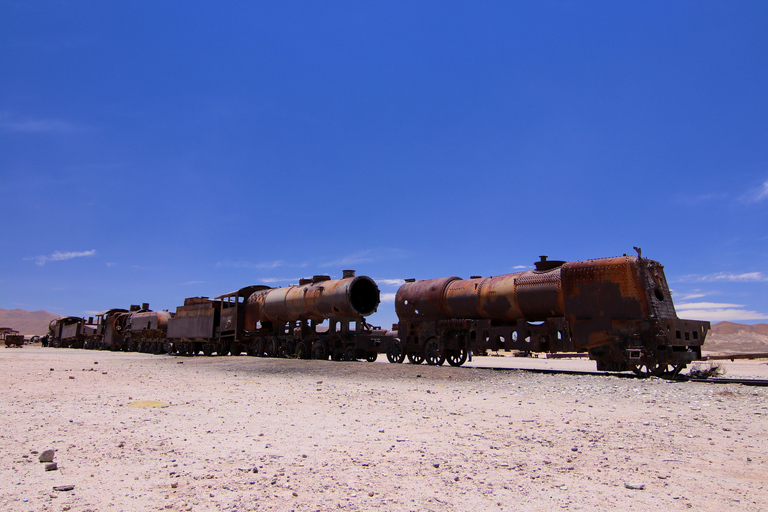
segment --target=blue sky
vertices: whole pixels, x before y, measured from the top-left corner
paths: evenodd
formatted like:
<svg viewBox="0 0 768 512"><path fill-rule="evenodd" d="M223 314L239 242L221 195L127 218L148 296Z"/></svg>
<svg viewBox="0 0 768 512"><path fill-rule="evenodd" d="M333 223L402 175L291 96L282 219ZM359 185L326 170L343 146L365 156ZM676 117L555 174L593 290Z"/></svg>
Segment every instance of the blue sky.
<svg viewBox="0 0 768 512"><path fill-rule="evenodd" d="M2 195L0 306L74 315L144 302L171 311L188 296L213 296L251 284L287 285L317 273L339 277L347 267L378 280L384 300L371 323L387 326L395 321L393 298L401 279L500 274L530 268L540 254L568 261L633 253L633 245L664 265L680 317L758 323L768 318L768 2L354 2L175 2L7 1L0 3L0 188Z"/></svg>

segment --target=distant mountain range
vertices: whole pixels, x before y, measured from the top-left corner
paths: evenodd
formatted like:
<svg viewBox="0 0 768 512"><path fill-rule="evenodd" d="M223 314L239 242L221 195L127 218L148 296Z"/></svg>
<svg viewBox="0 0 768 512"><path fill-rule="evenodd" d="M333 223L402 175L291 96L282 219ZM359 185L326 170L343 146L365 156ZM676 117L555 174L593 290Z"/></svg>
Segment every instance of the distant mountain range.
<svg viewBox="0 0 768 512"><path fill-rule="evenodd" d="M6 310L0 308L0 327L9 327L18 331L22 334L29 336L38 335L42 336L48 333L48 327L51 320L61 318L63 315L57 315L41 310L32 312L20 309Z"/></svg>
<svg viewBox="0 0 768 512"><path fill-rule="evenodd" d="M746 325L724 321L712 325L711 332L715 333L718 335L728 335L735 334L741 331L747 333L753 333L768 336L768 324L764 324Z"/></svg>
<svg viewBox="0 0 768 512"><path fill-rule="evenodd" d="M729 322L721 322L713 324L704 346L706 352L744 353L751 352L768 352L768 324L747 325ZM47 334L50 320L63 317L41 310L32 312L20 309L8 310L0 309L0 327L10 327L27 336Z"/></svg>
<svg viewBox="0 0 768 512"><path fill-rule="evenodd" d="M720 322L713 325L703 347L706 352L731 353L768 353L768 324L763 324L747 325L729 322Z"/></svg>

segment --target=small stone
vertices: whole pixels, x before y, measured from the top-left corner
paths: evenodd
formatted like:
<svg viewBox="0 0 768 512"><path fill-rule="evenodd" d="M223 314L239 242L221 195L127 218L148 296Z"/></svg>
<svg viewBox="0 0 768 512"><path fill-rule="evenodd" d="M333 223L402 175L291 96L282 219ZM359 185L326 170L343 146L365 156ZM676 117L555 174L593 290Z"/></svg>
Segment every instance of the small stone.
<svg viewBox="0 0 768 512"><path fill-rule="evenodd" d="M51 449L49 449L42 452L39 457L39 461L42 463L48 463L53 462L54 457L55 453L55 450Z"/></svg>
<svg viewBox="0 0 768 512"><path fill-rule="evenodd" d="M45 463L45 471L53 471L58 469L57 464L56 462Z"/></svg>
<svg viewBox="0 0 768 512"><path fill-rule="evenodd" d="M293 497L298 497L298 493L295 491L293 491L292 494Z"/></svg>
<svg viewBox="0 0 768 512"><path fill-rule="evenodd" d="M578 451L578 447L573 447L572 446L571 451L576 452Z"/></svg>
<svg viewBox="0 0 768 512"><path fill-rule="evenodd" d="M433 466L435 468L439 468L440 464L438 463L434 463Z"/></svg>
<svg viewBox="0 0 768 512"><path fill-rule="evenodd" d="M644 490L645 486L645 484L633 483L626 483L624 484L625 488L632 490Z"/></svg>
<svg viewBox="0 0 768 512"><path fill-rule="evenodd" d="M258 469L257 467L253 467L252 472L254 473L258 473Z"/></svg>
<svg viewBox="0 0 768 512"><path fill-rule="evenodd" d="M53 487L54 492L55 491L64 492L73 490L75 486L73 485L66 485L62 486L57 486Z"/></svg>

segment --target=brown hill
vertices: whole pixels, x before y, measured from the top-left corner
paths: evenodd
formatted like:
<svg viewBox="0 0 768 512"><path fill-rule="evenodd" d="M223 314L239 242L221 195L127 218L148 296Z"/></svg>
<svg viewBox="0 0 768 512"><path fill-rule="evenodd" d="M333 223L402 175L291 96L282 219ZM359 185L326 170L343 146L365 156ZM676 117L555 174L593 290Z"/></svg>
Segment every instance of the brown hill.
<svg viewBox="0 0 768 512"><path fill-rule="evenodd" d="M705 352L732 353L768 353L768 324L762 324L748 325L729 322L720 322L713 325L707 337L703 348Z"/></svg>
<svg viewBox="0 0 768 512"><path fill-rule="evenodd" d="M768 336L768 324L763 324L747 325L724 321L713 325L712 326L711 332L716 333L719 335L728 335L735 334L739 332L752 333Z"/></svg>
<svg viewBox="0 0 768 512"><path fill-rule="evenodd" d="M47 334L50 321L57 318L61 318L61 315L57 315L41 310L32 312L20 309L8 310L0 308L0 327L9 327L14 329L27 336Z"/></svg>

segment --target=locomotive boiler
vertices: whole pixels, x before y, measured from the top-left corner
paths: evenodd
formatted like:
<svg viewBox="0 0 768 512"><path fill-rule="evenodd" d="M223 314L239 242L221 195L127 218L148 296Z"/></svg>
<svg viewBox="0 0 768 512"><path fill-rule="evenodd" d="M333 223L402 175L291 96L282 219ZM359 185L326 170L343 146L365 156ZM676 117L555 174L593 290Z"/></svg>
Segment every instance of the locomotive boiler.
<svg viewBox="0 0 768 512"><path fill-rule="evenodd" d="M331 280L329 276L315 276L311 279L302 279L297 286L259 290L250 295L245 306L245 327L254 338L256 354L291 356L303 358L346 360L367 359L373 361L378 355L376 335L363 318L375 312L380 302L380 292L375 282L367 276L356 276L354 270L344 270L342 279ZM328 328L321 330L317 328L328 319Z"/></svg>
<svg viewBox="0 0 768 512"><path fill-rule="evenodd" d="M399 323L399 341L390 344L387 354L390 362L401 362L407 356L410 362L440 365L447 359L451 365L460 366L470 355L502 350L518 350L526 352L587 352L597 363L598 370L617 371L631 370L644 375L676 374L690 362L701 357L701 348L709 328L709 322L679 319L676 314L662 264L642 257L638 255L573 262L549 261L543 255L534 270L485 278L476 276L466 280L455 277L418 281L409 279L397 292L395 305Z"/></svg>

